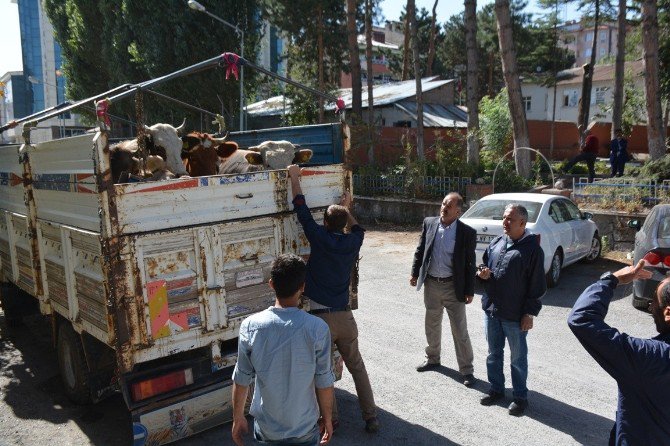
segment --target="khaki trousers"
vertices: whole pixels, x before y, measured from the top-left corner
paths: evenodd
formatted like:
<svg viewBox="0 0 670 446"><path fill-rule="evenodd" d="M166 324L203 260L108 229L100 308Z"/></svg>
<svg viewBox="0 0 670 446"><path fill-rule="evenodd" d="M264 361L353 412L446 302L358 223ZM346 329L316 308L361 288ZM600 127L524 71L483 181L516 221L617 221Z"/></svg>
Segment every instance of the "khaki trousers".
<svg viewBox="0 0 670 446"><path fill-rule="evenodd" d="M324 320L330 328L332 344L335 345L342 356L344 362L354 381L358 397L363 419L367 420L376 416L376 407L367 371L359 350L358 341L358 329L351 310L328 313L323 313L315 315ZM338 415L336 402L334 398L333 403L333 420L338 420Z"/></svg>
<svg viewBox="0 0 670 446"><path fill-rule="evenodd" d="M440 363L443 312L445 308L449 318L458 366L461 375L473 374L473 352L467 328L465 303L457 299L454 288L453 282L440 283L427 277L424 286L424 301L426 310L425 323L425 329L427 344L425 351L429 363Z"/></svg>

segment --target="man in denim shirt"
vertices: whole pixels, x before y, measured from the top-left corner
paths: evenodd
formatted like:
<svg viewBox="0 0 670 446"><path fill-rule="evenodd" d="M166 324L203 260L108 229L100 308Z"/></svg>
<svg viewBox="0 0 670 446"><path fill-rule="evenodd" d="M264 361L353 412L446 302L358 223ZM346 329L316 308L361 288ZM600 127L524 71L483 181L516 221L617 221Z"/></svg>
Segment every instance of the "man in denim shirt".
<svg viewBox="0 0 670 446"><path fill-rule="evenodd" d="M280 256L273 262L269 284L277 294L274 306L245 319L240 327L237 362L233 374L233 416L232 437L237 446L244 445L242 437L248 430L244 409L249 387L255 377L255 387L250 412L254 419L254 437L259 443L285 445L310 446L328 443L332 435L332 409L334 376L331 367L330 335L326 323L298 308L305 281L306 265L300 257L290 254ZM320 413L324 432L321 437L318 421Z"/></svg>
<svg viewBox="0 0 670 446"><path fill-rule="evenodd" d="M664 279L659 285L649 307L659 335L651 339L634 338L611 327L604 321L617 284L628 284L636 279L650 279L653 273L644 269L645 261L641 259L635 267L629 266L612 273L608 272L602 275L599 281L588 287L577 300L568 318L569 327L587 351L609 375L616 380L619 392L616 420L611 432L609 445L670 445L670 278Z"/></svg>

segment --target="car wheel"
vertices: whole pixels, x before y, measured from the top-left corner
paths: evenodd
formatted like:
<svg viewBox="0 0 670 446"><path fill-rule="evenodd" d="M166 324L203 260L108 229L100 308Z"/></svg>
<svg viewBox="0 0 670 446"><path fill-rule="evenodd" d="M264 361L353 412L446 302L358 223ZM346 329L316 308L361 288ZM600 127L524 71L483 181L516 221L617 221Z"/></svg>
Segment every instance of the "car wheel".
<svg viewBox="0 0 670 446"><path fill-rule="evenodd" d="M586 263L592 263L596 261L601 255L602 245L601 240L598 234L594 232L594 235L592 239L591 244L590 250L586 257L583 258Z"/></svg>
<svg viewBox="0 0 670 446"><path fill-rule="evenodd" d="M550 268L546 276L547 286L551 288L555 287L558 283L560 277L562 264L562 254L560 250L561 249L557 249L553 256L551 261Z"/></svg>
<svg viewBox="0 0 670 446"><path fill-rule="evenodd" d="M92 401L89 383L89 372L82 343L79 336L68 323L62 323L59 328L58 332L57 347L57 356L59 369L65 392L69 399L76 403L81 405L88 404Z"/></svg>

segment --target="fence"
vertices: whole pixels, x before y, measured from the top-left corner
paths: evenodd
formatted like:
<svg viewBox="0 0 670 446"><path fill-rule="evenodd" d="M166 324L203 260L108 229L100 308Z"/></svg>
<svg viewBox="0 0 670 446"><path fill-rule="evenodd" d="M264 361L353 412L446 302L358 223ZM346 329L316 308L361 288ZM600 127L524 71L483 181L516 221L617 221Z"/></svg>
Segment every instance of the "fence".
<svg viewBox="0 0 670 446"><path fill-rule="evenodd" d="M451 192L458 192L464 197L466 186L471 183L471 178L454 177L418 176L396 175L367 175L353 174L354 190L357 195L370 196L388 196L419 199L430 198L441 199L447 194Z"/></svg>
<svg viewBox="0 0 670 446"><path fill-rule="evenodd" d="M588 179L584 177L580 177L574 182L573 191L574 196L581 201L597 204L605 204L618 201L629 202L637 202L648 205L653 205L664 202L670 202L670 180L664 180L660 182L652 180L626 179L622 178L612 179L597 180L592 183L588 183Z"/></svg>

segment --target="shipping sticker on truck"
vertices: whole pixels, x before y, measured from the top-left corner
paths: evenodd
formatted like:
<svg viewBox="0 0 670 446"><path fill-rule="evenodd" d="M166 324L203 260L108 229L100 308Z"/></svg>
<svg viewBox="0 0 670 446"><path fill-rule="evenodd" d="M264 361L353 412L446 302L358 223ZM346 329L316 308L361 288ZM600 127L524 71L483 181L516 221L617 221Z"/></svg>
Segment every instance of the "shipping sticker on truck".
<svg viewBox="0 0 670 446"><path fill-rule="evenodd" d="M263 271L261 267L257 269L237 272L235 278L237 288L240 288L252 285L263 283Z"/></svg>

